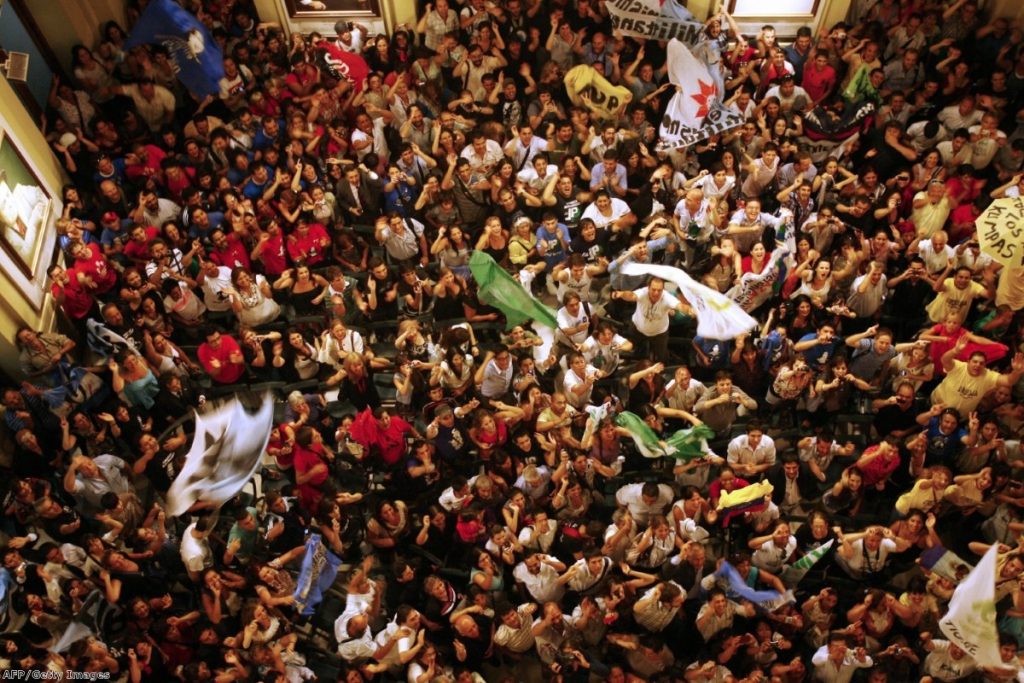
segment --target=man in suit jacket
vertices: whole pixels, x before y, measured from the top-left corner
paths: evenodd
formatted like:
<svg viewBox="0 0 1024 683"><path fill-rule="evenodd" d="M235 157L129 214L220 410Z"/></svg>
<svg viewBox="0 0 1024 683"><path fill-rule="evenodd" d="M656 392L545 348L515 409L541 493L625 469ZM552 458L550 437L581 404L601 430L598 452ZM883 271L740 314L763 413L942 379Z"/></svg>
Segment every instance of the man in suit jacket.
<svg viewBox="0 0 1024 683"><path fill-rule="evenodd" d="M383 183L379 179L374 179L361 167L351 166L346 171L343 178L337 183L335 194L346 225L360 224L373 225L380 214L380 200Z"/></svg>
<svg viewBox="0 0 1024 683"><path fill-rule="evenodd" d="M816 479L805 466L801 464L796 454L788 453L781 457L781 463L776 465L767 472L767 481L773 485L772 498L773 502L778 506L783 516L799 515L803 513L802 506L807 506L810 501L817 497Z"/></svg>

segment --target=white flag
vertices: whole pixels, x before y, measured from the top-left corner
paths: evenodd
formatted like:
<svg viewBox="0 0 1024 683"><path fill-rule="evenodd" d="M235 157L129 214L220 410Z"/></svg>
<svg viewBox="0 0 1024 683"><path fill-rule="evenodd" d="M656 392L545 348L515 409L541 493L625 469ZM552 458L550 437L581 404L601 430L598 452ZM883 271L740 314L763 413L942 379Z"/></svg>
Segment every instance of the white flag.
<svg viewBox="0 0 1024 683"><path fill-rule="evenodd" d="M659 129L660 137L658 148L669 149L688 146L706 139L715 134L727 131L743 124L743 117L737 112L730 110L722 104L722 92L705 64L696 58L687 46L678 40L674 39L669 42L667 50L668 79L677 87L677 91L669 103Z"/></svg>
<svg viewBox="0 0 1024 683"><path fill-rule="evenodd" d="M741 276L739 284L734 286L726 293L727 297L735 302L745 311L753 311L766 302L773 293L774 284L782 277L782 260L790 251L784 247L779 247L768 256L769 264L759 273L746 273Z"/></svg>
<svg viewBox="0 0 1024 683"><path fill-rule="evenodd" d="M620 272L625 275L652 275L676 285L697 314L698 325L697 333L706 339L731 340L757 326L756 321L738 305L723 294L697 282L683 271L675 267L632 263L628 263L622 267Z"/></svg>
<svg viewBox="0 0 1024 683"><path fill-rule="evenodd" d="M236 396L206 415L196 414L193 443L181 471L172 484L167 495L167 515L176 516L184 514L197 502L207 503L218 508L236 495L254 475L268 442L273 422L273 398L268 392L263 397L257 413L248 412Z"/></svg>
<svg viewBox="0 0 1024 683"><path fill-rule="evenodd" d="M999 653L999 644L996 620L995 588L998 545L993 544L980 562L957 587L950 602L948 611L940 622L940 628L950 641L968 653L982 667L1005 667Z"/></svg>
<svg viewBox="0 0 1024 683"><path fill-rule="evenodd" d="M611 0L606 3L613 30L623 34L648 39L662 41L672 39L678 39L689 45L695 45L705 38L705 26L686 8L679 4L678 0Z"/></svg>

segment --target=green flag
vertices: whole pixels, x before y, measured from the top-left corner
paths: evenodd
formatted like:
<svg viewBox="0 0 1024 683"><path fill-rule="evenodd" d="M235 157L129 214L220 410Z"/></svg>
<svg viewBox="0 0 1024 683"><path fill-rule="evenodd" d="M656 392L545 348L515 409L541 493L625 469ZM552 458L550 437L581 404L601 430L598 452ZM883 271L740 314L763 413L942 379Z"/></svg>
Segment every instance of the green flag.
<svg viewBox="0 0 1024 683"><path fill-rule="evenodd" d="M828 553L834 543L834 539L830 539L827 543L823 544L817 548L806 554L785 568L780 578L787 587L794 588L818 560Z"/></svg>
<svg viewBox="0 0 1024 683"><path fill-rule="evenodd" d="M691 428L681 429L667 439L666 443L672 457L688 462L696 458L703 457L705 453L704 443L707 439L715 437L715 431L703 424Z"/></svg>
<svg viewBox="0 0 1024 683"><path fill-rule="evenodd" d="M615 416L615 423L629 432L638 450L645 458L673 457L686 462L704 456L704 440L714 436L714 431L704 425L678 431L664 441L637 415L628 411L624 411Z"/></svg>
<svg viewBox="0 0 1024 683"><path fill-rule="evenodd" d="M554 329L558 328L555 312L533 297L523 286L496 263L490 255L478 250L472 253L469 263L474 279L478 286L479 297L486 303L495 306L505 315L508 328L530 321Z"/></svg>

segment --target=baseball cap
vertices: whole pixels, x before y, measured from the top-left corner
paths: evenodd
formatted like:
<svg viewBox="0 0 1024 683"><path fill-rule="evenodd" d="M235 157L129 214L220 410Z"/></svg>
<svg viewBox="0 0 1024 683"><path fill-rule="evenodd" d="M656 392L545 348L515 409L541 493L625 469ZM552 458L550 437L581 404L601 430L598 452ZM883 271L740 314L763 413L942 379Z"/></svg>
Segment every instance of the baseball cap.
<svg viewBox="0 0 1024 683"><path fill-rule="evenodd" d="M112 211L108 211L103 214L101 221L105 223L119 222L120 220L118 214Z"/></svg>

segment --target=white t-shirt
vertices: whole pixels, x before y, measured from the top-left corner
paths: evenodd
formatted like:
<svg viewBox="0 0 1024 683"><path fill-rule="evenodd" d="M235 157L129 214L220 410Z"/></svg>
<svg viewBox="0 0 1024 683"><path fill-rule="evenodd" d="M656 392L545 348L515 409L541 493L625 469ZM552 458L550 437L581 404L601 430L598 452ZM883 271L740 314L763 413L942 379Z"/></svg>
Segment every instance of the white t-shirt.
<svg viewBox="0 0 1024 683"><path fill-rule="evenodd" d="M527 568L525 562L521 562L515 567L513 574L516 581L524 585L532 597L540 604L550 601L559 601L565 593L565 587L557 582L559 574L548 562L542 561L537 574L532 574ZM544 556L545 560L549 556Z"/></svg>
<svg viewBox="0 0 1024 683"><path fill-rule="evenodd" d="M563 381L563 386L568 403L578 410L582 410L582 408L590 403L593 387L580 395L573 392L572 389L584 383L586 375L594 375L597 371L593 366L587 365L584 372L584 378L581 378L571 369L565 373Z"/></svg>
<svg viewBox="0 0 1024 683"><path fill-rule="evenodd" d="M582 218L589 218L593 220L597 228L601 229L605 229L612 223L631 211L628 204L622 200L617 198L611 198L611 206L610 215L606 216L599 211L595 203L589 204L582 214Z"/></svg>
<svg viewBox="0 0 1024 683"><path fill-rule="evenodd" d="M377 153L379 159L386 159L389 155L389 151L384 133L386 123L382 117L373 118L373 127L371 144L363 147L357 151L357 157L361 162L365 156L371 152ZM371 136L356 128L352 133L351 138L353 143L363 140L371 140Z"/></svg>
<svg viewBox="0 0 1024 683"><path fill-rule="evenodd" d="M942 249L936 250L931 239L920 240L918 244L919 254L924 261L928 272L933 274L944 270L948 263L949 259L956 257L956 250L947 243Z"/></svg>
<svg viewBox="0 0 1024 683"><path fill-rule="evenodd" d="M770 539L754 552L751 558L751 563L755 566L766 571L777 573L781 571L785 562L793 553L796 549L797 543L794 535L790 535L784 547L778 547L773 539Z"/></svg>
<svg viewBox="0 0 1024 683"><path fill-rule="evenodd" d="M589 316L584 306L580 305L578 314L573 316L565 306L558 310L556 318L559 328L563 330L576 327L590 320ZM583 344L586 340L589 332L585 326L582 330L572 335L563 335L577 345Z"/></svg>
<svg viewBox="0 0 1024 683"><path fill-rule="evenodd" d="M987 137L982 137L972 143L972 150L971 163L973 167L980 170L987 168L999 150L1000 146L1006 143L1007 135L1002 131L997 129ZM980 124L969 128L969 132L972 136L980 134L982 130Z"/></svg>
<svg viewBox="0 0 1024 683"><path fill-rule="evenodd" d="M511 385L514 369L514 365L510 362L508 367L504 372L499 368L493 359L487 363L481 384L480 393L487 398L499 398L506 393Z"/></svg>
<svg viewBox="0 0 1024 683"><path fill-rule="evenodd" d="M679 306L680 300L664 290L658 301L652 303L648 295L648 288L644 287L634 292L637 298L636 308L631 319L638 331L646 336L655 336L667 332L670 324L670 313Z"/></svg>
<svg viewBox="0 0 1024 683"><path fill-rule="evenodd" d="M949 654L950 642L945 640L932 640L934 648L924 660L924 670L926 674L940 681L955 681L966 677L975 671L977 667L976 661L967 654L957 661Z"/></svg>
<svg viewBox="0 0 1024 683"><path fill-rule="evenodd" d="M611 373L616 369L620 361L620 347L628 341L620 335L615 334L610 344L606 345L600 343L596 337L591 336L583 342L581 351L589 364L606 373Z"/></svg>
<svg viewBox="0 0 1024 683"><path fill-rule="evenodd" d="M203 293L204 303L209 311L220 312L231 310L230 298L222 291L232 287L231 278L231 269L220 265L216 276L212 277L204 272L204 280L201 287Z"/></svg>

